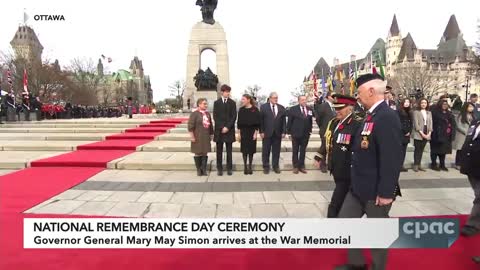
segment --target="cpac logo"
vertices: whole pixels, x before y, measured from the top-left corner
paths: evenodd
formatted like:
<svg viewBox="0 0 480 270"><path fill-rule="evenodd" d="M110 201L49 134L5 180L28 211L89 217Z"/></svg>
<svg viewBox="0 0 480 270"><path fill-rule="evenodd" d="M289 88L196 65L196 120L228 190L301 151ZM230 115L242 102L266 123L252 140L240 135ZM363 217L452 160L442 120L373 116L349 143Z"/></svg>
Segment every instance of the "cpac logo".
<svg viewBox="0 0 480 270"><path fill-rule="evenodd" d="M455 229L457 225L453 222L434 222L414 221L404 223L402 229L405 234L414 235L416 239L420 239L424 235L453 235L456 233Z"/></svg>
<svg viewBox="0 0 480 270"><path fill-rule="evenodd" d="M34 18L34 20L39 21L65 21L65 19L63 15L35 15Z"/></svg>

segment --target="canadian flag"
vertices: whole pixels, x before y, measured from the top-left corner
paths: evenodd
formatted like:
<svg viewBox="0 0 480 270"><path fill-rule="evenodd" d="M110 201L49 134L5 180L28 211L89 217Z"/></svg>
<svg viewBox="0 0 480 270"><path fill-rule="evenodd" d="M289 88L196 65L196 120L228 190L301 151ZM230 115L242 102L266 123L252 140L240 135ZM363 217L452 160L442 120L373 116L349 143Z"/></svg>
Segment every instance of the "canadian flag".
<svg viewBox="0 0 480 270"><path fill-rule="evenodd" d="M28 94L28 79L26 69L24 69L23 84L24 88L24 92Z"/></svg>

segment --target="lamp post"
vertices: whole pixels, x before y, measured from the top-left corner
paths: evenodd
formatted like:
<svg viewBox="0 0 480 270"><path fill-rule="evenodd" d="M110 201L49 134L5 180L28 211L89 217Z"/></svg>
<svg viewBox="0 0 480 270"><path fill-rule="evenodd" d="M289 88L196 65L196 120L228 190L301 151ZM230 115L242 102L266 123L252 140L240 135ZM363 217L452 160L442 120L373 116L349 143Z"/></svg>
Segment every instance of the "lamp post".
<svg viewBox="0 0 480 270"><path fill-rule="evenodd" d="M470 82L470 75L467 75L466 78L466 82L463 86L462 84L462 87L465 88L465 101L467 101L468 100L469 90L470 85L471 87Z"/></svg>

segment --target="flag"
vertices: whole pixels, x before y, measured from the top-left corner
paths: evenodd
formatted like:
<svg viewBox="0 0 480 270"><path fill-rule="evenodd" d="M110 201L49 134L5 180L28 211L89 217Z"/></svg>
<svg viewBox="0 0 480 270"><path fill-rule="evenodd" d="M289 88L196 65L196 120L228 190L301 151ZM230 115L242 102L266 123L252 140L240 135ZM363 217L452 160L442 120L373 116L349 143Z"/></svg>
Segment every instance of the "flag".
<svg viewBox="0 0 480 270"><path fill-rule="evenodd" d="M331 87L332 87L331 91L333 92L336 86L336 83L334 77L334 75L331 71Z"/></svg>
<svg viewBox="0 0 480 270"><path fill-rule="evenodd" d="M372 70L372 74L377 74L377 72L376 68L373 64L373 51L370 56L371 59L369 60L371 61L370 64Z"/></svg>
<svg viewBox="0 0 480 270"><path fill-rule="evenodd" d="M324 73L322 68L322 94L323 98L325 98L327 93L326 85L325 82L325 78Z"/></svg>
<svg viewBox="0 0 480 270"><path fill-rule="evenodd" d="M337 79L339 82L343 82L344 78L344 73L341 67L342 66L338 67L336 73Z"/></svg>
<svg viewBox="0 0 480 270"><path fill-rule="evenodd" d="M11 71L9 68L7 71L7 81L10 86L10 90L14 89L13 88L13 83L11 75Z"/></svg>
<svg viewBox="0 0 480 270"><path fill-rule="evenodd" d="M385 78L385 74L384 70L382 57L380 52L378 52L379 61L378 61L380 65L380 75L384 78ZM378 62L377 65L378 67Z"/></svg>
<svg viewBox="0 0 480 270"><path fill-rule="evenodd" d="M105 62L105 60L109 63L111 63L113 61L111 57L108 57L103 54L102 53L101 57Z"/></svg>
<svg viewBox="0 0 480 270"><path fill-rule="evenodd" d="M24 89L24 93L28 94L28 79L26 69L24 69L23 83Z"/></svg>
<svg viewBox="0 0 480 270"><path fill-rule="evenodd" d="M29 17L27 13L25 11L24 13L24 24L26 24L27 20L28 22Z"/></svg>
<svg viewBox="0 0 480 270"><path fill-rule="evenodd" d="M313 80L314 92L314 96L317 101L319 97L318 92L317 77L316 73L313 70Z"/></svg>
<svg viewBox="0 0 480 270"><path fill-rule="evenodd" d="M355 88L355 72L353 68L352 69L352 64L350 61L349 66L349 71L350 87L350 96L354 96L353 95Z"/></svg>

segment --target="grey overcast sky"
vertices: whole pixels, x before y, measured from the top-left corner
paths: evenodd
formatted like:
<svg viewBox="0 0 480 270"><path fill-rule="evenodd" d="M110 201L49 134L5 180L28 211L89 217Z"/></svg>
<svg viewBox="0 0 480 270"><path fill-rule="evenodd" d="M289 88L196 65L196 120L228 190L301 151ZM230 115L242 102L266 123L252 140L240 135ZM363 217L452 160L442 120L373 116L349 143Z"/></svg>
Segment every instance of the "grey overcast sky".
<svg viewBox="0 0 480 270"><path fill-rule="evenodd" d="M419 48L436 48L450 16L454 13L468 45L473 45L478 39L476 28L480 14L480 1L466 0L447 1L443 0L432 1L412 0L395 1L351 0L336 1L300 0L291 1L281 0L220 0L214 17L222 24L227 34L230 63L231 84L237 96L249 85L257 84L262 86L264 92L276 91L280 93L282 102L288 102L290 91L300 85L304 76L311 70L322 55L331 65L334 57L347 62L352 53L362 58L378 38L386 38L394 13L397 17L402 36L410 32ZM16 0L3 6L0 18L0 51L10 51L10 42L19 24L23 19L24 7L31 18L27 23L34 28L44 48L43 59L59 59L61 66L68 65L71 59L77 57L97 59L103 54L113 58L113 62L107 66L107 70L128 69L131 60L136 53L143 61L145 72L151 76L155 101L168 96L168 85L178 79L185 79L187 47L192 26L202 18L195 0L142 0L128 1L124 0L108 1L93 0L73 1L47 0ZM34 15L50 15L63 14L66 21L34 21Z"/></svg>

